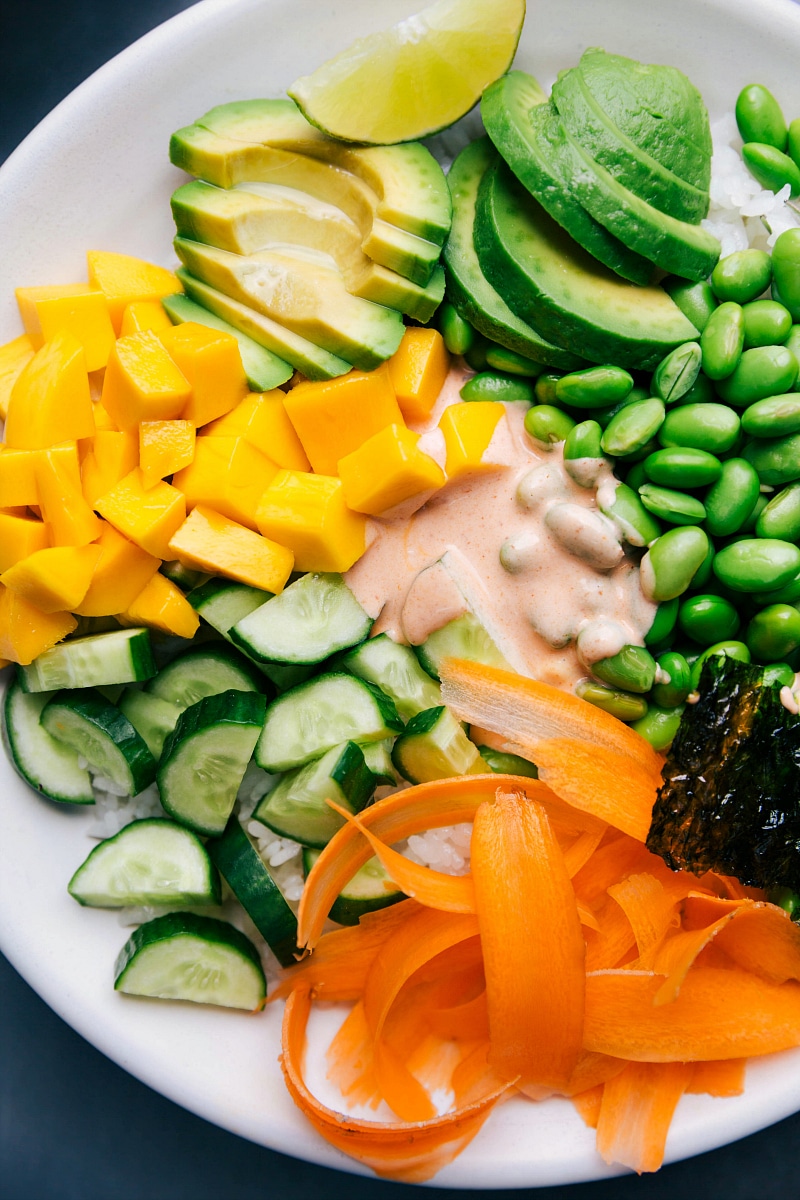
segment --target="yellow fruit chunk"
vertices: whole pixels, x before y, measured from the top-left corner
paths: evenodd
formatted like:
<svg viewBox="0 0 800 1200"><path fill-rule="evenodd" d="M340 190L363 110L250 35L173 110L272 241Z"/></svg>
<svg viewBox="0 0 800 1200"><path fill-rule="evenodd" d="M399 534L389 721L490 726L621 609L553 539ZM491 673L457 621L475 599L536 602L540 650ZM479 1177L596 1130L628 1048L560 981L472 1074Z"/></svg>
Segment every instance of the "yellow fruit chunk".
<svg viewBox="0 0 800 1200"><path fill-rule="evenodd" d="M137 466L139 459L139 449L137 431L120 431L103 429L96 432L92 445L81 464L81 484L84 497L89 505L93 507L97 499L109 491Z"/></svg>
<svg viewBox="0 0 800 1200"><path fill-rule="evenodd" d="M104 430L119 431L117 424L113 421L101 402L98 401L93 404L95 427L97 431Z"/></svg>
<svg viewBox="0 0 800 1200"><path fill-rule="evenodd" d="M116 336L104 295L84 283L65 285L16 288L16 296L25 331L37 349L61 331L66 330L72 333L84 347L87 370L91 372L105 367Z"/></svg>
<svg viewBox="0 0 800 1200"><path fill-rule="evenodd" d="M0 571L5 571L18 562L50 545L48 529L43 522L29 515L21 515L17 512L0 511Z"/></svg>
<svg viewBox="0 0 800 1200"><path fill-rule="evenodd" d="M237 340L232 334L214 329L192 322L186 322L172 328L161 336L161 340L179 369L191 384L192 394L180 415L199 427L225 414L241 402L247 394L248 388Z"/></svg>
<svg viewBox="0 0 800 1200"><path fill-rule="evenodd" d="M38 491L36 483L35 466L38 452L27 450L17 450L0 446L0 508L19 506L38 506Z"/></svg>
<svg viewBox="0 0 800 1200"><path fill-rule="evenodd" d="M350 510L345 503L341 480L336 477L280 470L264 493L257 515L258 526L263 534L290 548L294 554L296 570L303 571L344 572L364 553L366 542L366 518Z"/></svg>
<svg viewBox="0 0 800 1200"><path fill-rule="evenodd" d="M45 613L20 595L0 585L0 657L24 665L30 664L36 657L52 647L75 629L78 621L68 612Z"/></svg>
<svg viewBox="0 0 800 1200"><path fill-rule="evenodd" d="M107 301L114 330L119 333L124 311L131 302L143 300L156 300L182 291L180 284L173 272L161 267L131 256L108 251L88 251L87 256L89 284L103 293Z"/></svg>
<svg viewBox="0 0 800 1200"><path fill-rule="evenodd" d="M121 623L136 626L143 625L176 636L191 639L199 628L199 617L179 588L162 574L156 573L120 616Z"/></svg>
<svg viewBox="0 0 800 1200"><path fill-rule="evenodd" d="M258 505L265 489L278 471L279 467L242 437L202 437L197 439L193 463L173 476L173 485L185 494L187 510L201 504L237 522L255 530Z"/></svg>
<svg viewBox="0 0 800 1200"><path fill-rule="evenodd" d="M482 461L499 421L505 414L503 406L493 401L478 402L462 402L451 405L446 408L439 422L446 443L446 471L448 479L456 479L469 474L497 469L497 464Z"/></svg>
<svg viewBox="0 0 800 1200"><path fill-rule="evenodd" d="M0 582L46 613L73 610L83 599L89 587L93 573L101 554L100 546L95 545L45 548L35 552L3 572Z"/></svg>
<svg viewBox="0 0 800 1200"><path fill-rule="evenodd" d="M146 421L139 425L139 463L145 488L150 488L160 480L185 468L192 462L195 452L195 428L191 421L184 420Z"/></svg>
<svg viewBox="0 0 800 1200"><path fill-rule="evenodd" d="M232 579L266 591L281 593L292 570L294 560L290 550L232 521L211 509L197 505L170 542L170 558L176 558L187 567Z"/></svg>
<svg viewBox="0 0 800 1200"><path fill-rule="evenodd" d="M445 475L433 458L418 449L419 435L402 426L392 425L372 436L354 452L340 460L338 468L346 504L355 511L372 515L377 515L419 494L440 488L445 482Z"/></svg>
<svg viewBox="0 0 800 1200"><path fill-rule="evenodd" d="M168 548L170 539L186 518L186 505L182 493L163 481L148 489L144 485L141 473L138 468L132 471L112 489L96 501L95 509L122 534L148 553L162 559L173 557Z"/></svg>
<svg viewBox="0 0 800 1200"><path fill-rule="evenodd" d="M82 493L77 443L68 442L41 452L37 457L36 468L36 480L42 517L48 526L52 544L64 546L80 546L94 541L100 535L101 525Z"/></svg>
<svg viewBox="0 0 800 1200"><path fill-rule="evenodd" d="M383 364L379 369L369 373L354 371L330 381L300 383L284 396L285 407L314 471L324 475L335 475L339 459L356 449L370 436L389 425L404 423L392 386L387 366Z"/></svg>
<svg viewBox="0 0 800 1200"><path fill-rule="evenodd" d="M88 589L82 601L73 610L84 617L98 617L111 616L124 611L140 592L159 568L160 560L144 551L125 538L106 522L100 522L101 530L97 543L101 552Z"/></svg>
<svg viewBox="0 0 800 1200"><path fill-rule="evenodd" d="M430 415L446 379L450 365L450 357L441 334L433 328L411 327L406 330L400 345L394 356L388 360L388 368L399 406L406 421L423 421Z"/></svg>
<svg viewBox="0 0 800 1200"><path fill-rule="evenodd" d="M85 357L82 345L73 334L66 330L57 334L37 351L18 376L10 395L5 430L5 442L9 446L22 449L38 449L93 436L95 429Z"/></svg>
<svg viewBox="0 0 800 1200"><path fill-rule="evenodd" d="M150 331L160 335L169 331L172 327L172 323L159 300L141 300L132 302L126 306L121 321L120 336L126 336L137 332Z"/></svg>
<svg viewBox="0 0 800 1200"><path fill-rule="evenodd" d="M118 339L109 359L103 387L102 404L120 429L130 429L141 421L174 419L180 416L191 395L191 386L168 353L157 335L149 330Z"/></svg>
<svg viewBox="0 0 800 1200"><path fill-rule="evenodd" d="M288 416L284 405L285 395L279 388L265 393L250 393L230 412L205 426L201 431L204 436L242 436L279 466L292 470L309 471L311 467L302 445Z"/></svg>
<svg viewBox="0 0 800 1200"><path fill-rule="evenodd" d="M9 398L14 384L22 370L32 358L36 350L27 334L23 334L0 347L0 419L5 420L7 415Z"/></svg>

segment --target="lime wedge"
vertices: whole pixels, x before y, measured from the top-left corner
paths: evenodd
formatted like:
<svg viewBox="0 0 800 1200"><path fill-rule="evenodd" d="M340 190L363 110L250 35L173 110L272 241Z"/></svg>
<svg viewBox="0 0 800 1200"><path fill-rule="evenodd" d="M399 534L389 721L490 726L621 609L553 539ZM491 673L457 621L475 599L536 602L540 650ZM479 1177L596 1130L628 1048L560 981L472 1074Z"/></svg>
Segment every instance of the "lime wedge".
<svg viewBox="0 0 800 1200"><path fill-rule="evenodd" d="M299 78L288 91L308 120L329 135L348 141L375 144L389 144L422 138L455 122L475 105L485 88L508 69L514 57L525 14L525 0L439 0L431 6L384 31L361 38L310 75Z"/></svg>

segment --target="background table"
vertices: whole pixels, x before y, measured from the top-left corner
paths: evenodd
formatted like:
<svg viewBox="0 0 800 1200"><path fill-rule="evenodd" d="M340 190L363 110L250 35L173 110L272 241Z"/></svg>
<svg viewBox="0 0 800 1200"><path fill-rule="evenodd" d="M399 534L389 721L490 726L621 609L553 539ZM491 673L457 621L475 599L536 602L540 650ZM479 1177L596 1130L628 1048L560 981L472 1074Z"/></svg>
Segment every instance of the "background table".
<svg viewBox="0 0 800 1200"><path fill-rule="evenodd" d="M103 1057L51 1012L0 955L0 1193L5 1200L236 1200L240 1197L284 1195L296 1200L324 1193L329 1200L409 1200L410 1187L356 1178L313 1166L262 1149L214 1127L165 1100ZM73 0L21 0L12 6L8 0L0 6L0 160L4 159L38 121L83 78L152 27L190 5L185 0ZM547 1188L530 1193L532 1200L661 1200L681 1196L718 1200L790 1200L800 1193L800 1114L733 1146L664 1169L660 1174L639 1179L631 1177L568 1188ZM448 1190L447 1197L473 1195ZM25 282L3 279L3 287Z"/></svg>

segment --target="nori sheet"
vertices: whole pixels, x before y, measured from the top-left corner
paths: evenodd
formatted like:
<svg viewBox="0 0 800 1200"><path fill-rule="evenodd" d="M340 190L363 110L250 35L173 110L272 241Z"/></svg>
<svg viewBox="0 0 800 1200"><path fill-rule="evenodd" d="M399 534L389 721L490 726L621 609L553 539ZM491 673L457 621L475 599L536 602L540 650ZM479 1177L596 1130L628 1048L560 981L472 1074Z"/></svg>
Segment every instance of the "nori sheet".
<svg viewBox="0 0 800 1200"><path fill-rule="evenodd" d="M662 857L670 867L700 874L707 870L735 876L745 885L767 888L782 886L800 893L800 719L780 702L780 686L764 686L760 669L723 656L711 656L705 664L699 685L700 699L687 707L662 771L664 782L657 797L646 847Z"/></svg>

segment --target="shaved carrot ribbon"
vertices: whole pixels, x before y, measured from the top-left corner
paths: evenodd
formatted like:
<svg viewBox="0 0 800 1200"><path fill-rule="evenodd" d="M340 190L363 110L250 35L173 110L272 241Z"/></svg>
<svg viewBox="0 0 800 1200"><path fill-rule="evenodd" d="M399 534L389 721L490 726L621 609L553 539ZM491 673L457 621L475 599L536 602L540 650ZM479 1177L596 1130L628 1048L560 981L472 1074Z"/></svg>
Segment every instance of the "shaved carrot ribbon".
<svg viewBox="0 0 800 1200"><path fill-rule="evenodd" d="M657 1170L663 1160L666 1137L677 1103L691 1081L693 1068L690 1064L677 1062L661 1063L632 1062L619 1074L605 1084L600 1104L597 1122L597 1150L607 1163L620 1163L640 1173Z"/></svg>

